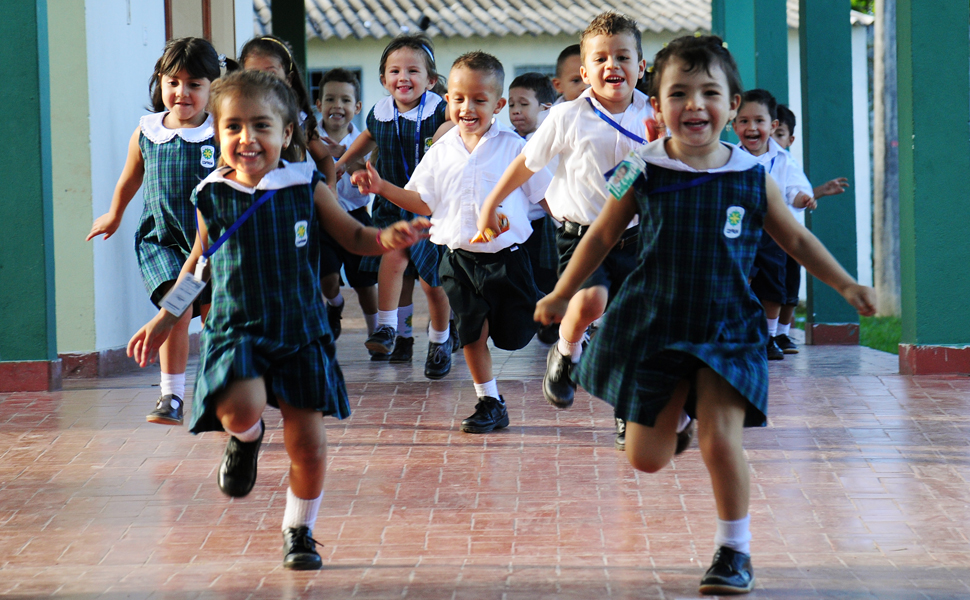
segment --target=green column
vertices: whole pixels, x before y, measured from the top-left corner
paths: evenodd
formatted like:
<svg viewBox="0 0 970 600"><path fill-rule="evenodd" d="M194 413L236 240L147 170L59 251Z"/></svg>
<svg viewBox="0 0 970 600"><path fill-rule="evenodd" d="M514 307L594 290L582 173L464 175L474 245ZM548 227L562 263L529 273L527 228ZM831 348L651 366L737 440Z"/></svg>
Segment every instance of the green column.
<svg viewBox="0 0 970 600"><path fill-rule="evenodd" d="M923 346L970 345L970 243L967 236L970 219L970 200L966 180L970 170L970 78L967 67L970 51L968 47L967 26L970 10L967 2L927 2L912 0L897 0L897 48L900 232L903 343Z"/></svg>
<svg viewBox="0 0 970 600"><path fill-rule="evenodd" d="M786 3L782 0L755 0L755 57L756 87L765 89L772 93L780 104L788 104L788 32Z"/></svg>
<svg viewBox="0 0 970 600"><path fill-rule="evenodd" d="M292 46L294 59L304 73L306 73L306 17L304 0L274 0L272 4L272 22L273 34L285 40Z"/></svg>
<svg viewBox="0 0 970 600"><path fill-rule="evenodd" d="M801 63L802 115L801 129L804 142L804 168L811 182L818 184L842 176L848 177L852 190L854 165L854 146L853 141L850 0L803 0L800 4L800 24L799 28ZM845 302L837 292L808 276L808 321L806 332L810 343L857 343L859 318L855 310ZM819 202L819 207L815 212L806 214L806 224L854 278L857 273L855 206L851 199L827 198Z"/></svg>
<svg viewBox="0 0 970 600"><path fill-rule="evenodd" d="M725 40L737 64L745 89L750 89L756 87L757 76L756 61L756 29L755 8L756 0L712 0L711 6L712 14L712 32Z"/></svg>

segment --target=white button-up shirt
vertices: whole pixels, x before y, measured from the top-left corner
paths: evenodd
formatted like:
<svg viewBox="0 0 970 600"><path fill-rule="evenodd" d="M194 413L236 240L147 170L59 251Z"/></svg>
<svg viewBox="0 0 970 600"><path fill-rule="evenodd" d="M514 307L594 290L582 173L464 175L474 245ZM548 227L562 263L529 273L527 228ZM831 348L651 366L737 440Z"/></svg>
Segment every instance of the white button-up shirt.
<svg viewBox="0 0 970 600"><path fill-rule="evenodd" d="M510 229L490 242L473 244L469 242L477 233L477 222L482 204L513 160L520 154L525 142L518 134L493 119L489 128L472 152L467 151L457 126L444 134L429 150L415 170L405 189L416 191L431 210L431 242L451 248L484 253L492 253L526 241L532 231L528 214L530 206L542 200L552 176L544 169L537 172L522 186L513 191L501 204L498 211L509 218Z"/></svg>
<svg viewBox="0 0 970 600"><path fill-rule="evenodd" d="M338 201L341 206L349 212L365 206L370 202L370 194L360 194L358 187L352 184L350 180L351 176L351 172L346 172L338 181L336 186ZM351 121L349 133L336 143L348 149L361 133ZM330 136L320 123L317 128L321 137ZM369 154L363 158L367 161Z"/></svg>
<svg viewBox="0 0 970 600"><path fill-rule="evenodd" d="M804 210L804 208L794 208L793 203L800 191L812 197L814 192L804 175L800 166L773 138L769 137L768 142L768 150L763 154L754 158L762 164L769 175L773 178L780 189L789 208L796 216ZM740 141L737 146L746 151Z"/></svg>

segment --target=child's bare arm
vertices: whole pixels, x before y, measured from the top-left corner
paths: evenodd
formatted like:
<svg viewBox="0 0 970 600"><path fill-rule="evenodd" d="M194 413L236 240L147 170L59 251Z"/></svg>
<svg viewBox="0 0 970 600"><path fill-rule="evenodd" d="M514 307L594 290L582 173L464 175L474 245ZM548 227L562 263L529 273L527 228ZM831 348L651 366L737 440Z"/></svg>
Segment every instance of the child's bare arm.
<svg viewBox="0 0 970 600"><path fill-rule="evenodd" d="M362 158L373 151L376 147L376 142L369 130L364 130L356 139L336 163L335 168L336 174L338 178L348 171L348 166L362 160Z"/></svg>
<svg viewBox="0 0 970 600"><path fill-rule="evenodd" d="M618 201L608 201L580 242L563 274L559 279L553 291L538 302L535 311L535 320L547 324L561 321L569 301L583 283L597 268L619 240L637 212L633 189L631 189Z"/></svg>
<svg viewBox="0 0 970 600"><path fill-rule="evenodd" d="M365 169L352 173L351 182L357 186L361 194L378 194L394 204L410 212L421 215L431 215L431 209L421 198L417 192L401 188L382 179L368 160Z"/></svg>
<svg viewBox="0 0 970 600"><path fill-rule="evenodd" d="M477 225L479 233L483 232L487 229L494 231L502 231L496 213L497 208L513 191L521 186L533 176L534 172L525 165L526 158L524 154L520 154L512 162L503 174L496 186L483 203Z"/></svg>
<svg viewBox="0 0 970 600"><path fill-rule="evenodd" d="M797 222L785 205L781 192L772 179L766 175L766 183L768 199L768 209L765 219L764 228L784 250L801 264L814 276L837 291L863 316L870 316L876 312L875 294L871 288L859 285L842 267L817 238L808 230Z"/></svg>
<svg viewBox="0 0 970 600"><path fill-rule="evenodd" d="M307 148L310 155L312 157L317 168L324 176L328 185L332 190L336 190L336 184L337 180L335 164L329 150L320 138L315 138L308 141Z"/></svg>
<svg viewBox="0 0 970 600"><path fill-rule="evenodd" d="M450 120L446 120L436 131L432 139L432 143L437 142L446 132L455 127L455 123Z"/></svg>
<svg viewBox="0 0 970 600"><path fill-rule="evenodd" d="M380 255L392 250L409 246L420 240L428 237L427 231L431 222L421 216L409 222L400 221L384 229L366 227L348 214L339 204L327 185L317 185L314 194L314 203L323 228L346 250L359 255Z"/></svg>
<svg viewBox="0 0 970 600"><path fill-rule="evenodd" d="M103 239L107 239L116 232L121 223L125 209L142 184L145 170L144 160L139 145L140 127L135 130L129 142L127 157L125 166L115 188L109 212L97 218L85 240L89 241L98 235L104 234Z"/></svg>

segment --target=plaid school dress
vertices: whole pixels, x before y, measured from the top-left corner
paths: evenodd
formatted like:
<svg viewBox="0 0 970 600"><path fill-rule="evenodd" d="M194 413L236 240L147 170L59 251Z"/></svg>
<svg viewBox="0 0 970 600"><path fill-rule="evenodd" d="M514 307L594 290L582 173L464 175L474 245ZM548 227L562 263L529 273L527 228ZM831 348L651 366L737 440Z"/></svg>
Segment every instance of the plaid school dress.
<svg viewBox="0 0 970 600"><path fill-rule="evenodd" d="M417 108L397 117L398 127L394 124L394 101L392 97L387 97L378 102L368 114L366 122L368 131L373 136L379 150L374 167L384 180L403 188L408 181L415 168L415 143L417 131L417 113L421 113L420 137L417 150L419 159L424 157L438 128L446 121L446 104L442 98L433 92L426 92L425 105L421 111ZM418 276L432 286L440 285L438 270L441 248L427 240L421 240L409 248L410 263L406 274ZM397 221L413 219L415 215L395 205L377 194L372 205L372 218L376 227L383 228ZM361 270L377 272L381 257L363 257L361 265Z"/></svg>
<svg viewBox="0 0 970 600"><path fill-rule="evenodd" d="M729 382L749 403L744 426L760 426L766 423L768 378L765 352L766 330L763 309L748 287L747 276L759 244L767 203L764 168L754 162L748 170L713 173L678 171L648 163L647 178L639 177L634 188L639 211L641 248L636 269L628 276L607 310L602 324L580 362L577 382L591 394L614 405L616 415L651 427L673 391L657 383L669 377L672 356L703 362Z"/></svg>
<svg viewBox="0 0 970 600"><path fill-rule="evenodd" d="M195 209L190 200L193 189L213 170L220 156L214 138L214 124L210 114L201 127L190 129L167 129L161 124L167 112L143 116L140 121L139 145L143 157L145 169L143 181L143 211L135 236L135 251L145 286L150 295L162 284L177 279L182 266L190 254L197 228Z"/></svg>
<svg viewBox="0 0 970 600"><path fill-rule="evenodd" d="M320 223L315 212L312 191L321 178L308 163L284 163L283 167L267 173L254 191L224 178L230 167L219 168L197 188L192 197L207 224L210 245L216 241L244 211L268 190L277 189L276 194L252 214L209 259L214 299L202 333L201 358L195 386L191 432L222 430L212 398L233 379L264 377L270 405L278 406L277 397L296 408L310 408L341 419L351 414L342 373L338 365L319 282Z"/></svg>

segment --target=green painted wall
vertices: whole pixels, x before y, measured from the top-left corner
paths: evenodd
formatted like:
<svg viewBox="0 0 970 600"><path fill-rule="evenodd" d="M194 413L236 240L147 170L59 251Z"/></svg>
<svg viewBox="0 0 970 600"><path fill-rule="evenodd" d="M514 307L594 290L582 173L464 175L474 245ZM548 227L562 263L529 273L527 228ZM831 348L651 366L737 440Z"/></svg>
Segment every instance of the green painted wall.
<svg viewBox="0 0 970 600"><path fill-rule="evenodd" d="M85 16L85 0L49 0L51 111L52 190L56 294L57 345L60 352L92 351L96 349L93 243L83 241L92 223L92 206L90 132Z"/></svg>
<svg viewBox="0 0 970 600"><path fill-rule="evenodd" d="M56 360L54 296L54 260L51 195L50 100L47 39L47 8L45 0L33 2L5 2L3 18L0 23L0 82L0 105L17 109L6 111L5 124L14 141L5 152L6 160L0 161L0 180L11 195L0 206L0 221L3 225L4 238L0 248L0 341L0 361Z"/></svg>
<svg viewBox="0 0 970 600"><path fill-rule="evenodd" d="M770 91L780 104L788 104L788 32L786 3L782 0L755 0L755 55L756 87Z"/></svg>
<svg viewBox="0 0 970 600"><path fill-rule="evenodd" d="M755 0L712 0L711 6L712 14L712 33L719 36L728 43L728 47L737 64L745 89L750 89L756 87L757 76L756 65L755 10Z"/></svg>
<svg viewBox="0 0 970 600"><path fill-rule="evenodd" d="M970 9L967 2L927 2L912 0L897 0L897 50L900 230L903 343L926 345L970 345L970 244L967 233L970 220L970 200L966 180L970 167L970 82L967 66L970 55L967 31Z"/></svg>
<svg viewBox="0 0 970 600"><path fill-rule="evenodd" d="M802 121L799 125L804 138L803 165L810 181L817 184L842 176L848 177L852 190L854 166L851 48L850 4L848 0L812 0L800 2L800 24L799 28L801 59ZM816 211L806 214L806 224L850 274L855 278L857 271L856 220L854 204L841 198L822 198ZM823 324L850 324L859 322L858 314L837 292L808 276L808 322Z"/></svg>

